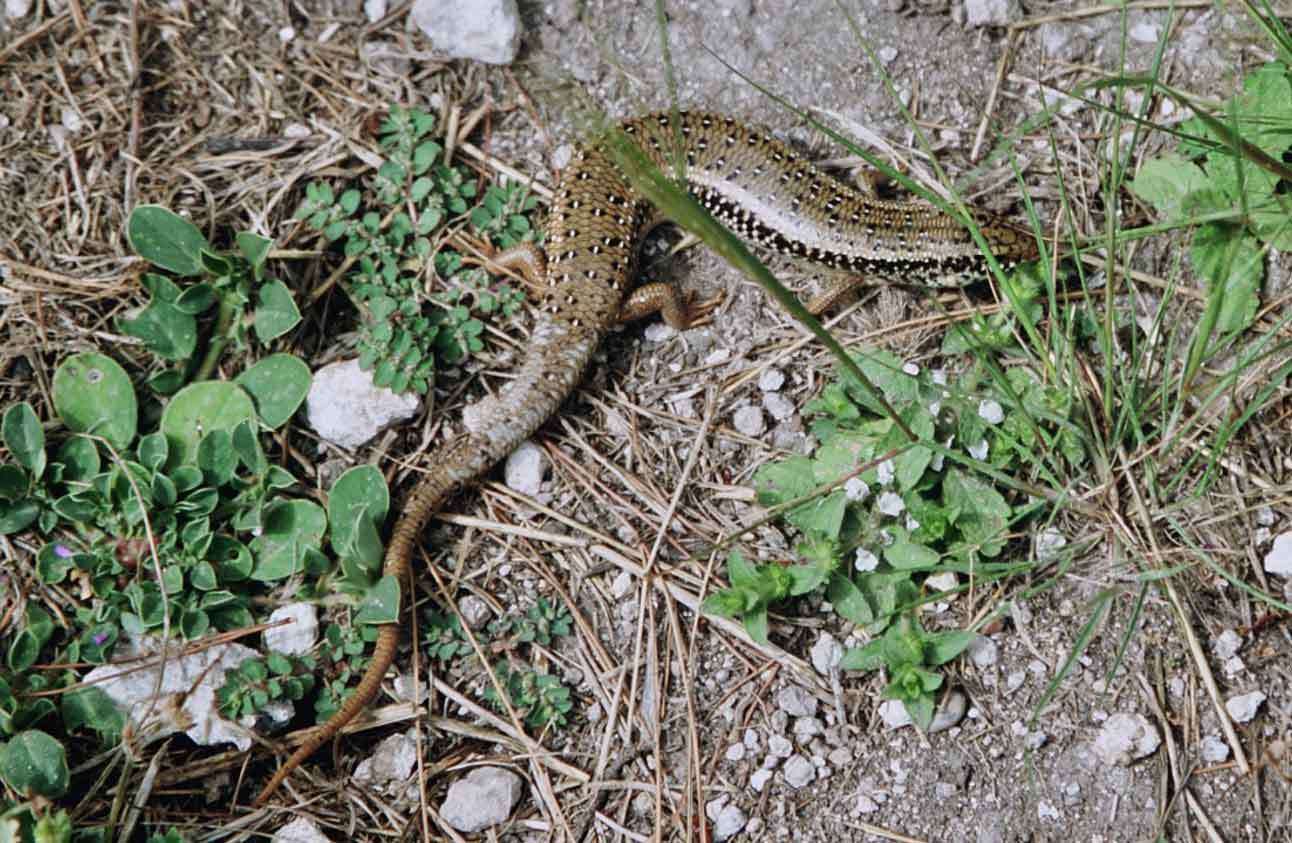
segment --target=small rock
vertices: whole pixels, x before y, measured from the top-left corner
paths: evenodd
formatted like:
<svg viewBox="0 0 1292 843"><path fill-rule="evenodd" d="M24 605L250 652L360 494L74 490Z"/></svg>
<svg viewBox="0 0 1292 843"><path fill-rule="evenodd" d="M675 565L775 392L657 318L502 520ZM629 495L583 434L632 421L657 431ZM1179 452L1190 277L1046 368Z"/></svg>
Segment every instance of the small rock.
<svg viewBox="0 0 1292 843"><path fill-rule="evenodd" d="M795 685L790 685L781 689L777 695L777 702L779 709L791 717L811 717L815 715L817 708L817 700L810 692L803 688Z"/></svg>
<svg viewBox="0 0 1292 843"><path fill-rule="evenodd" d="M298 817L277 830L271 839L272 843L330 843L329 839L313 821L306 817Z"/></svg>
<svg viewBox="0 0 1292 843"><path fill-rule="evenodd" d="M737 806L733 804L729 804L722 808L714 822L714 840L719 841L724 841L740 833L745 827L747 820L746 814Z"/></svg>
<svg viewBox="0 0 1292 843"><path fill-rule="evenodd" d="M746 728L743 737L743 744L748 750L755 751L760 747L761 743L758 732L752 728Z"/></svg>
<svg viewBox="0 0 1292 843"><path fill-rule="evenodd" d="M1040 820L1058 821L1061 817L1061 813L1052 805L1048 801L1040 800L1037 805L1037 813Z"/></svg>
<svg viewBox="0 0 1292 843"><path fill-rule="evenodd" d="M1222 669L1226 677L1231 679L1246 670L1246 665L1240 657L1235 656L1223 662Z"/></svg>
<svg viewBox="0 0 1292 843"><path fill-rule="evenodd" d="M673 337L678 333L676 329L664 322L651 322L643 331L643 336L648 342L657 343L665 342Z"/></svg>
<svg viewBox="0 0 1292 843"><path fill-rule="evenodd" d="M476 595L467 595L458 600L458 609L466 626L473 631L483 629L490 619L492 612L486 601Z"/></svg>
<svg viewBox="0 0 1292 843"><path fill-rule="evenodd" d="M895 729L910 725L912 721L902 702L898 700L886 700L879 706L879 715L888 729Z"/></svg>
<svg viewBox="0 0 1292 843"><path fill-rule="evenodd" d="M886 66L891 64L898 57L898 50L890 45L879 48L877 52L877 56L882 64Z"/></svg>
<svg viewBox="0 0 1292 843"><path fill-rule="evenodd" d="M440 809L441 817L458 831L473 833L504 822L520 799L523 791L523 781L519 776L507 769L498 767L478 767L451 785Z"/></svg>
<svg viewBox="0 0 1292 843"><path fill-rule="evenodd" d="M845 747L840 747L831 751L827 757L828 762L837 768L841 768L846 766L852 762L853 758L852 751Z"/></svg>
<svg viewBox="0 0 1292 843"><path fill-rule="evenodd" d="M967 649L971 661L978 669L985 669L995 666L999 659L999 648L994 640L986 636L978 636L970 644Z"/></svg>
<svg viewBox="0 0 1292 843"><path fill-rule="evenodd" d="M504 480L508 487L531 498L537 496L540 490L546 464L546 457L542 449L531 440L525 440L507 458L504 470Z"/></svg>
<svg viewBox="0 0 1292 843"><path fill-rule="evenodd" d="M1292 531L1281 534L1275 537L1273 546L1264 558L1264 571L1275 575L1292 577Z"/></svg>
<svg viewBox="0 0 1292 843"><path fill-rule="evenodd" d="M810 760L801 755L795 754L786 760L783 771L786 783L794 789L799 789L811 783L816 778L816 769Z"/></svg>
<svg viewBox="0 0 1292 843"><path fill-rule="evenodd" d="M1057 559L1060 551L1067 545L1067 539L1059 530L1052 528L1044 529L1037 537L1035 545L1038 561L1047 562Z"/></svg>
<svg viewBox="0 0 1292 843"><path fill-rule="evenodd" d="M760 437L766 430L766 421L762 409L754 405L745 405L734 412L732 419L733 426L742 434L752 438Z"/></svg>
<svg viewBox="0 0 1292 843"><path fill-rule="evenodd" d="M625 571L616 576L611 585L611 591L614 597L619 598L623 598L633 590L634 582L632 575Z"/></svg>
<svg viewBox="0 0 1292 843"><path fill-rule="evenodd" d="M926 584L931 588L940 592L948 592L953 591L959 587L957 574L953 571L943 571L926 578Z"/></svg>
<svg viewBox="0 0 1292 843"><path fill-rule="evenodd" d="M993 26L1006 26L1021 16L1021 8L1017 0L966 0L964 7L966 24L970 27Z"/></svg>
<svg viewBox="0 0 1292 843"><path fill-rule="evenodd" d="M410 778L417 760L417 743L411 733L397 734L388 736L380 742L369 757L360 762L356 767L353 776L356 782L370 786L384 787L393 784L401 784Z"/></svg>
<svg viewBox="0 0 1292 843"><path fill-rule="evenodd" d="M1272 526L1276 520L1276 515L1271 506L1263 505L1256 510L1255 517L1256 522L1259 526L1266 527Z"/></svg>
<svg viewBox="0 0 1292 843"><path fill-rule="evenodd" d="M1020 670L1009 673L1006 678L1006 689L1007 693L1012 693L1020 688L1026 682L1026 676L1024 672Z"/></svg>
<svg viewBox="0 0 1292 843"><path fill-rule="evenodd" d="M836 669L842 660L844 652L842 645L832 636L827 633L822 633L812 647L810 653L811 660L815 670L823 676L828 676L832 670Z"/></svg>
<svg viewBox="0 0 1292 843"><path fill-rule="evenodd" d="M366 19L371 23L376 23L386 16L388 9L388 4L387 0L364 0L363 4L363 8Z"/></svg>
<svg viewBox="0 0 1292 843"><path fill-rule="evenodd" d="M795 720L793 728L793 733L796 741L800 744L808 743L813 738L823 733L823 727L820 721L815 717L800 717Z"/></svg>
<svg viewBox="0 0 1292 843"><path fill-rule="evenodd" d="M765 766L756 770L750 775L749 786L753 791L761 793L766 785L773 775L773 771Z"/></svg>
<svg viewBox="0 0 1292 843"><path fill-rule="evenodd" d="M1216 735L1203 736L1201 743L1201 757L1205 762L1213 764L1223 763L1228 759L1230 752L1230 747L1222 738Z"/></svg>
<svg viewBox="0 0 1292 843"><path fill-rule="evenodd" d="M1225 708L1231 718L1238 723L1245 723L1251 721L1255 716L1260 706L1266 698L1265 694L1258 690L1250 693L1232 697L1225 702Z"/></svg>
<svg viewBox="0 0 1292 843"><path fill-rule="evenodd" d="M784 422L792 418L797 411L796 404L781 393L766 393L762 399L762 407L778 422Z"/></svg>
<svg viewBox="0 0 1292 843"><path fill-rule="evenodd" d="M793 745L789 739L782 735L770 735L768 741L768 751L771 756L779 758L786 758L793 754Z"/></svg>
<svg viewBox="0 0 1292 843"><path fill-rule="evenodd" d="M1147 756L1156 750L1160 744L1160 737L1146 717L1137 713L1118 712L1112 715L1105 721L1092 745L1093 752L1110 766L1129 766L1133 761Z"/></svg>
<svg viewBox="0 0 1292 843"><path fill-rule="evenodd" d="M270 650L288 655L299 655L309 651L316 643L318 632L318 618L316 605L301 602L282 606L272 612L269 618L270 627L263 632L264 645ZM271 625L285 620L290 622L280 626Z"/></svg>
<svg viewBox="0 0 1292 843"><path fill-rule="evenodd" d="M761 373L759 380L759 387L761 391L770 393L779 391L782 387L785 381L785 376L783 372L776 368L768 368Z"/></svg>
<svg viewBox="0 0 1292 843"><path fill-rule="evenodd" d="M415 393L399 395L388 389L374 386L371 373L362 371L356 358L323 366L315 374L306 400L308 424L323 438L345 448L356 448L368 442L387 426L412 417L417 413L421 400Z"/></svg>
<svg viewBox="0 0 1292 843"><path fill-rule="evenodd" d="M740 762L746 757L746 746L742 743L738 742L729 745L726 751L725 756L728 761L735 762Z"/></svg>
<svg viewBox="0 0 1292 843"><path fill-rule="evenodd" d="M498 65L509 64L517 55L521 38L521 23L516 0L416 0L412 10L412 20L430 40L434 48L452 58L465 58Z"/></svg>
<svg viewBox="0 0 1292 843"><path fill-rule="evenodd" d="M933 720L929 728L929 733L937 733L951 728L958 724L964 717L968 707L967 697L960 690L955 690L946 696L935 712Z"/></svg>
<svg viewBox="0 0 1292 843"><path fill-rule="evenodd" d="M869 796L863 793L858 795L853 807L853 816L864 815L874 813L880 810L880 806Z"/></svg>
<svg viewBox="0 0 1292 843"><path fill-rule="evenodd" d="M789 723L789 715L783 710L778 709L773 711L769 719L769 727L772 732L778 734L783 734L788 727Z"/></svg>

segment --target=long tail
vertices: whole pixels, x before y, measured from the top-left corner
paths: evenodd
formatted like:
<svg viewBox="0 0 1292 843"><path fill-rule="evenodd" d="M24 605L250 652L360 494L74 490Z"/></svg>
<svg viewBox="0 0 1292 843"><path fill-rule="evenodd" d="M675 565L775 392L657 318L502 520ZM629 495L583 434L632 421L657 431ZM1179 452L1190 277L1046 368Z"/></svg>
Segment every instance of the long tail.
<svg viewBox="0 0 1292 843"><path fill-rule="evenodd" d="M381 624L371 661L353 692L330 719L311 733L305 741L277 771L252 802L255 807L261 807L293 770L331 739L375 698L386 672L393 663L399 641L400 627L398 623ZM451 451L448 458L416 487L393 531L384 562L383 574L394 575L401 586L405 580L414 545L427 521L464 482L463 474L475 474L469 467L454 471ZM459 444L457 452L465 450Z"/></svg>

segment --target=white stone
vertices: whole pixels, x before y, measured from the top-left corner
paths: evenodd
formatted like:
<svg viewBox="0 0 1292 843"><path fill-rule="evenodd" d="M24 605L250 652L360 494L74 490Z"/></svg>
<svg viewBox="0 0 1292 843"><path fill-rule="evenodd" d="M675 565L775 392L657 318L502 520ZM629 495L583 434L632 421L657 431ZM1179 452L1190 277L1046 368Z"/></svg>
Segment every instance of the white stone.
<svg viewBox="0 0 1292 843"><path fill-rule="evenodd" d="M811 783L816 777L816 769L810 760L799 754L795 754L786 760L783 769L783 773L786 783L794 789L799 789Z"/></svg>
<svg viewBox="0 0 1292 843"><path fill-rule="evenodd" d="M329 839L311 819L302 816L277 829L271 839L272 843L331 843Z"/></svg>
<svg viewBox="0 0 1292 843"><path fill-rule="evenodd" d="M735 762L740 762L745 758L747 749L745 745L739 741L728 746L725 756L728 761Z"/></svg>
<svg viewBox="0 0 1292 843"><path fill-rule="evenodd" d="M364 0L363 7L365 16L370 23L376 23L386 16L388 8L388 4L387 0Z"/></svg>
<svg viewBox="0 0 1292 843"><path fill-rule="evenodd" d="M869 550L863 547L858 547L855 552L854 567L860 572L868 572L876 570L880 561L878 556Z"/></svg>
<svg viewBox="0 0 1292 843"><path fill-rule="evenodd" d="M1216 735L1207 735L1202 738L1201 745L1201 757L1206 763L1217 764L1225 762L1228 758L1230 753L1230 747L1222 738Z"/></svg>
<svg viewBox="0 0 1292 843"><path fill-rule="evenodd" d="M411 776L417 760L417 743L412 732L392 734L380 742L370 756L362 761L356 766L353 776L356 782L371 787L388 788L392 785L398 786L408 781Z"/></svg>
<svg viewBox="0 0 1292 843"><path fill-rule="evenodd" d="M515 491L534 498L539 493L546 466L546 456L541 448L531 440L525 440L507 458L504 469L504 479L507 486Z"/></svg>
<svg viewBox="0 0 1292 843"><path fill-rule="evenodd" d="M301 602L282 606L272 612L269 618L270 627L263 632L263 639L266 647L273 651L289 655L298 655L308 652L315 644L318 634L318 619L316 605L309 603ZM271 626L281 621L289 621L281 626Z"/></svg>
<svg viewBox="0 0 1292 843"><path fill-rule="evenodd" d="M750 777L749 783L749 787L756 792L761 793L773 775L773 771L766 767L761 767L753 772Z"/></svg>
<svg viewBox="0 0 1292 843"><path fill-rule="evenodd" d="M877 503L877 509L883 514L891 517L895 517L903 512L905 508L905 503L901 496L894 492L886 491L880 494Z"/></svg>
<svg viewBox="0 0 1292 843"><path fill-rule="evenodd" d="M509 64L517 55L521 38L521 22L516 0L416 0L412 10L412 19L429 39L435 50L454 58L462 58L502 65Z"/></svg>
<svg viewBox="0 0 1292 843"><path fill-rule="evenodd" d="M970 27L993 26L1005 26L1021 15L1021 9L1017 0L966 0L964 7L966 24Z"/></svg>
<svg viewBox="0 0 1292 843"><path fill-rule="evenodd" d="M796 405L789 399L780 393L772 392L764 395L761 402L764 409L775 419L780 423L793 417L797 411Z"/></svg>
<svg viewBox="0 0 1292 843"><path fill-rule="evenodd" d="M745 405L736 410L732 418L733 426L742 434L752 438L760 436L766 431L766 421L762 409L754 405Z"/></svg>
<svg viewBox="0 0 1292 843"><path fill-rule="evenodd" d="M968 654L974 665L980 669L989 668L997 664L999 657L999 648L994 640L986 636L978 636L967 646Z"/></svg>
<svg viewBox="0 0 1292 843"><path fill-rule="evenodd" d="M733 804L729 804L723 807L714 821L714 841L722 841L730 839L740 833L746 826L747 816L739 807Z"/></svg>
<svg viewBox="0 0 1292 843"><path fill-rule="evenodd" d="M985 438L976 443L968 446L967 451L971 457L980 461L985 461L989 453L989 445Z"/></svg>
<svg viewBox="0 0 1292 843"><path fill-rule="evenodd" d="M785 376L783 372L776 368L768 368L761 373L759 380L759 388L764 392L775 392L781 389L785 381Z"/></svg>
<svg viewBox="0 0 1292 843"><path fill-rule="evenodd" d="M1225 708L1231 718L1238 723L1245 723L1251 721L1255 716L1260 706L1266 698L1265 694L1259 690L1245 694L1232 697L1225 702Z"/></svg>
<svg viewBox="0 0 1292 843"><path fill-rule="evenodd" d="M520 799L523 792L524 784L520 776L504 768L496 767L478 767L451 785L440 809L440 816L456 830L468 833L474 833L504 822Z"/></svg>
<svg viewBox="0 0 1292 843"><path fill-rule="evenodd" d="M1057 558L1061 549L1067 545L1067 538L1058 530L1054 528L1047 528L1038 535L1036 541L1036 553L1039 561L1048 562Z"/></svg>
<svg viewBox="0 0 1292 843"><path fill-rule="evenodd" d="M492 615L492 610L486 601L475 595L466 595L458 601L458 609L463 621L468 628L477 631L483 629Z"/></svg>
<svg viewBox="0 0 1292 843"><path fill-rule="evenodd" d="M926 586L939 592L948 592L953 591L959 587L959 583L957 575L954 571L943 571L926 578Z"/></svg>
<svg viewBox="0 0 1292 843"><path fill-rule="evenodd" d="M1129 766L1133 761L1147 756L1156 750L1160 744L1160 737L1146 717L1139 713L1118 712L1107 718L1091 746L1095 754L1110 766Z"/></svg>
<svg viewBox="0 0 1292 843"><path fill-rule="evenodd" d="M611 585L611 591L614 597L618 598L622 598L626 596L633 590L634 582L632 575L625 571L616 576Z"/></svg>
<svg viewBox="0 0 1292 843"><path fill-rule="evenodd" d="M903 703L899 700L886 700L879 706L879 715L888 729L895 729L910 725L912 721Z"/></svg>
<svg viewBox="0 0 1292 843"><path fill-rule="evenodd" d="M768 741L768 751L770 756L777 758L785 758L793 753L793 744L784 735L770 735Z"/></svg>
<svg viewBox="0 0 1292 843"><path fill-rule="evenodd" d="M172 643L165 659L161 658L162 643L159 636L147 636L141 639L128 635L113 649L114 664L96 667L85 676L84 685L100 688L128 718L135 734L153 741L181 731L199 745L234 744L241 752L250 749L252 742L248 729L225 718L218 710L217 692L225 683L226 673L259 654L255 650L236 643L217 644L185 654L180 645Z"/></svg>
<svg viewBox="0 0 1292 843"><path fill-rule="evenodd" d="M323 366L314 375L307 399L307 415L310 426L324 439L346 448L356 448L368 442L387 426L412 417L417 413L422 400L414 393L399 395L386 388L374 387L370 373L361 370L357 360L353 359Z"/></svg>
<svg viewBox="0 0 1292 843"><path fill-rule="evenodd" d="M810 692L803 688L795 685L789 685L779 691L776 698L779 709L791 717L810 717L815 715L817 708L817 700Z"/></svg>
<svg viewBox="0 0 1292 843"><path fill-rule="evenodd" d="M827 633L822 633L813 645L810 651L811 660L815 670L822 675L828 676L832 670L836 669L843 659L843 647L834 637Z"/></svg>
<svg viewBox="0 0 1292 843"><path fill-rule="evenodd" d="M15 19L21 18L26 16L30 13L32 6L32 0L5 0L5 14L8 18Z"/></svg>
<svg viewBox="0 0 1292 843"><path fill-rule="evenodd" d="M815 717L800 717L795 720L793 728L793 733L796 741L800 744L808 744L815 737L822 734L824 730L820 721Z"/></svg>
<svg viewBox="0 0 1292 843"><path fill-rule="evenodd" d="M1004 410L1000 403L994 400L989 399L985 399L979 403L978 412L979 417L988 423L993 425L1000 424L1004 419Z"/></svg>
<svg viewBox="0 0 1292 843"><path fill-rule="evenodd" d="M657 343L662 343L674 337L678 333L676 329L664 322L651 322L643 331L643 336L648 342Z"/></svg>
<svg viewBox="0 0 1292 843"><path fill-rule="evenodd" d="M1264 558L1264 571L1275 575L1292 577L1292 531L1281 534L1275 537L1273 546Z"/></svg>

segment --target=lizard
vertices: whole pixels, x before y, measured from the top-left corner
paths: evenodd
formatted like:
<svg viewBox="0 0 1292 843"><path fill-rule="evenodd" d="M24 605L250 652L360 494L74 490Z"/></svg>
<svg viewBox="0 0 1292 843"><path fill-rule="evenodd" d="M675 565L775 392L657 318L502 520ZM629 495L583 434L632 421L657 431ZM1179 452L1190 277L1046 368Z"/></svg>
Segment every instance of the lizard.
<svg viewBox="0 0 1292 843"><path fill-rule="evenodd" d="M630 289L638 245L654 216L648 202L636 193L596 139L578 147L560 178L546 222L544 248L527 243L490 257L489 263L519 271L542 292L525 359L500 393L477 404L467 432L445 443L430 457L430 469L411 492L393 529L382 572L404 583L416 541L428 520L454 494L475 482L537 430L577 386L601 339L616 323L660 312L673 327L685 328L690 322L686 301L669 285L655 281ZM987 278L987 262L969 233L954 217L925 204L877 199L836 180L767 132L709 112L646 115L623 123L620 129L658 169L670 170L676 138L681 138L687 188L715 217L752 243L859 277L908 284L959 286ZM330 719L310 734L256 796L253 805L263 805L290 773L369 705L394 659L400 636L399 623L380 624L372 658L355 689ZM982 235L1003 267L1038 258L1035 240L1001 217L975 212ZM810 308L819 312L836 297L829 293Z"/></svg>

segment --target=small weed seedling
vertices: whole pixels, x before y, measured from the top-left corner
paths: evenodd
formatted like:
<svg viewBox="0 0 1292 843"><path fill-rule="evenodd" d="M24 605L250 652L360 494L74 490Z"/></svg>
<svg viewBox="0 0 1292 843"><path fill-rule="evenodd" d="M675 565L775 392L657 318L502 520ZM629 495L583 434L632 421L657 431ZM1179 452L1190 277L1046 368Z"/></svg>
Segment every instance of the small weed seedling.
<svg viewBox="0 0 1292 843"><path fill-rule="evenodd" d="M364 315L359 342L361 368L372 371L375 383L395 391L428 391L438 361L451 366L482 349L483 317L516 313L524 294L503 283L495 287L482 269L463 270L462 256L453 250L437 246L433 238L453 217L465 215L477 191L475 180L463 166L442 164L443 148L430 137L436 126L434 117L416 109L408 110L395 106L382 126L380 144L388 157L364 191L351 187L337 196L330 185L318 181L307 186L305 200L295 215L332 242L341 243L343 253L358 265L343 286ZM527 214L535 208L535 198L519 186L489 188L482 202L469 212L469 223L495 245L504 247L534 236ZM452 285L430 298L435 308L424 314L423 272L429 268Z"/></svg>

